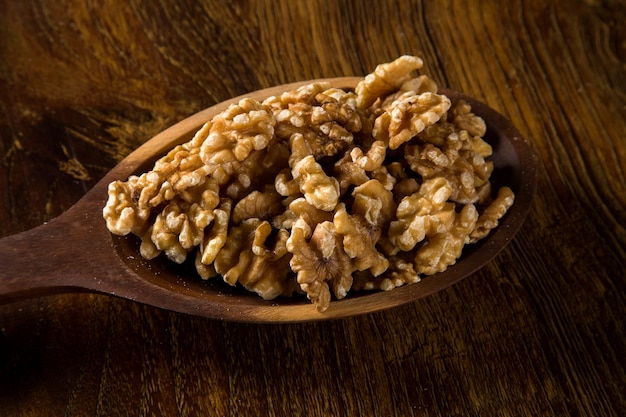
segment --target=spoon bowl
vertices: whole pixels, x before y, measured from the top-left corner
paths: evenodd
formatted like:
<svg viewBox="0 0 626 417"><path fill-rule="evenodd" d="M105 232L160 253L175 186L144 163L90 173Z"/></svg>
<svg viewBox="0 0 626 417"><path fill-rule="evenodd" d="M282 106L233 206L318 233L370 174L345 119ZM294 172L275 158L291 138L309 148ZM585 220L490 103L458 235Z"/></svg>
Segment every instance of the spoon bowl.
<svg viewBox="0 0 626 417"><path fill-rule="evenodd" d="M374 312L408 303L442 290L468 276L486 264L508 244L521 226L528 212L536 186L537 163L528 143L508 120L486 105L455 91L444 89L439 90L453 100L464 99L471 105L473 111L484 119L487 125L485 140L492 145L494 168L492 178L495 187L508 186L516 193L516 200L496 229L488 236L477 243L466 247L461 258L444 272L424 278L419 282L388 291L366 292L352 292L343 300L333 301L325 312L321 313L304 297L284 298L268 301L237 287L231 287L217 279L202 281L191 267L177 265L159 258L149 261L140 257L138 239L131 236L123 237L112 235L107 229L101 213L107 199L107 185L114 180L126 180L128 176L150 169L156 160L175 146L188 141L204 123L245 96L261 100L312 82L304 81L261 90L225 101L193 115L162 132L138 148L111 170L80 200L66 212L47 223L28 231L0 239L0 304L26 298L71 292L89 292L107 294L177 312L218 319L246 322L303 322L345 317ZM325 81L338 88L353 89L362 78L342 77L315 81Z"/></svg>

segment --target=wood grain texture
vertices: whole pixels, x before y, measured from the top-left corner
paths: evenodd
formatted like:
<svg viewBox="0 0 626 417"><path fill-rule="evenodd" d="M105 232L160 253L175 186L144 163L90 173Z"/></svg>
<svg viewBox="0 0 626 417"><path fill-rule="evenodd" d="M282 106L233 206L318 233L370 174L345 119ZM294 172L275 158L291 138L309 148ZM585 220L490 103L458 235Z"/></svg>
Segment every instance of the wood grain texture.
<svg viewBox="0 0 626 417"><path fill-rule="evenodd" d="M34 227L65 211L131 150L176 121L222 100L261 88L304 79L366 74L377 64L407 53L423 56L427 70L440 84L472 95L509 117L532 143L540 161L539 188L529 217L516 239L489 266L447 290L410 305L361 317L319 323L275 325L224 323L168 312L112 298L87 294L52 296L0 307L0 416L115 416L119 415L230 416L437 416L441 415L580 416L618 416L626 409L625 327L626 206L626 4L621 1L574 0L489 2L415 1L222 1L84 2L80 1L0 0L0 237Z"/></svg>

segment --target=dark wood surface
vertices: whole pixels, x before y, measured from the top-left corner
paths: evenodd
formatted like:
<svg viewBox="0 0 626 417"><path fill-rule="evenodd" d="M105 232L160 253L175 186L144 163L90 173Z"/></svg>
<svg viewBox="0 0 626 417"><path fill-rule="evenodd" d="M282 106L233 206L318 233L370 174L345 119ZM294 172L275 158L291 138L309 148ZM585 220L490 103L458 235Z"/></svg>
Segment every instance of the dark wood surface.
<svg viewBox="0 0 626 417"><path fill-rule="evenodd" d="M35 227L64 212L125 156L155 134L191 114L227 98L269 86L306 79L367 74L377 64L407 53L424 57L427 71L440 84L472 95L507 116L530 141L539 159L538 189L528 219L512 243L486 267L451 288L405 306L353 318L312 323L267 325L221 322L166 311L107 296L83 294L54 295L0 306L0 416L435 416L452 415L563 416L620 416L626 408L626 295L626 3L617 1L545 1L474 2L310 1L137 2L25 1L1 0L0 13L0 237Z"/></svg>

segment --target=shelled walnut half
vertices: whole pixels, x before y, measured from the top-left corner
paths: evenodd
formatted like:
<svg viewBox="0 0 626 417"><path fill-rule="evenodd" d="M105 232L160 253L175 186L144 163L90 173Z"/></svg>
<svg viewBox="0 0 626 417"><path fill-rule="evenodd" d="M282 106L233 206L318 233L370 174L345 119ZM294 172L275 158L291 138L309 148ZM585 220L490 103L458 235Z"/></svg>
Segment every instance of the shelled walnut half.
<svg viewBox="0 0 626 417"><path fill-rule="evenodd" d="M417 73L424 65L419 57L404 56L378 67L358 84L354 91L339 89L324 83L315 83L259 101L247 97L206 122L190 141L175 148L157 161L151 171L111 183L103 213L108 229L116 235L136 234L141 240L141 254L148 259L162 254L178 264L192 258L200 278L220 277L230 285L239 285L267 299L304 293L323 312L333 300L346 297L351 290L390 290L444 270L458 261L465 245L475 243L490 233L514 202L514 192L506 186L492 191L492 147L483 139L487 126L465 101L454 101L438 92L436 83L426 75Z"/></svg>

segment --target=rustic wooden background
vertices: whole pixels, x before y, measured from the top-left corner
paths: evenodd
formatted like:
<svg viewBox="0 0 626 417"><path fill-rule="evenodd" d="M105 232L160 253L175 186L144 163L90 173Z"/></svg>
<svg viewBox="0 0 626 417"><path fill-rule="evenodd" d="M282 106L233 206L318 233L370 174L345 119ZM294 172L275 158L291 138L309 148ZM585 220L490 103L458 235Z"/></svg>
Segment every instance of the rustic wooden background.
<svg viewBox="0 0 626 417"><path fill-rule="evenodd" d="M494 416L618 416L626 410L626 307L626 2L613 0L586 0L479 2L451 1L138 1L0 0L0 237L34 227L65 211L126 154L161 130L195 112L227 98L272 85L312 78L367 74L378 64L407 53L424 57L427 72L441 84L479 98L511 119L532 144L540 162L537 194L528 219L514 241L487 267L446 291L400 308L355 318L308 324L268 325L226 323L172 313L122 300L98 295L60 295L0 306L0 416Z"/></svg>

